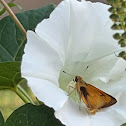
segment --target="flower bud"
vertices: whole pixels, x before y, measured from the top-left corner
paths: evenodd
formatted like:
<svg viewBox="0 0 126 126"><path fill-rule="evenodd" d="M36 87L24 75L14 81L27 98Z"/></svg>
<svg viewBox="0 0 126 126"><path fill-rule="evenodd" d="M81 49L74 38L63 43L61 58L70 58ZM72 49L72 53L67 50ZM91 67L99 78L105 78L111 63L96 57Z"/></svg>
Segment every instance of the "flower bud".
<svg viewBox="0 0 126 126"><path fill-rule="evenodd" d="M110 14L110 19L111 17L112 21L117 22L121 21L120 20L119 16L116 14L112 14L111 16Z"/></svg>
<svg viewBox="0 0 126 126"><path fill-rule="evenodd" d="M117 43L121 45L121 47L125 47L126 45L126 39L122 39Z"/></svg>
<svg viewBox="0 0 126 126"><path fill-rule="evenodd" d="M120 7L121 8L117 8L117 13L120 14L125 14L126 12L126 8Z"/></svg>
<svg viewBox="0 0 126 126"><path fill-rule="evenodd" d="M126 39L126 33L125 31L122 35L123 38Z"/></svg>
<svg viewBox="0 0 126 126"><path fill-rule="evenodd" d="M112 7L111 6L108 10L109 12L114 13L116 12L116 8Z"/></svg>
<svg viewBox="0 0 126 126"><path fill-rule="evenodd" d="M121 34L119 33L117 33L113 35L114 39L119 40L121 39Z"/></svg>
<svg viewBox="0 0 126 126"><path fill-rule="evenodd" d="M116 5L118 2L118 0L107 0L108 4L112 5Z"/></svg>
<svg viewBox="0 0 126 126"><path fill-rule="evenodd" d="M122 30L122 25L120 24L114 24L111 28L114 30Z"/></svg>
<svg viewBox="0 0 126 126"><path fill-rule="evenodd" d="M121 57L126 60L126 52L122 51L123 52L119 53L119 57Z"/></svg>

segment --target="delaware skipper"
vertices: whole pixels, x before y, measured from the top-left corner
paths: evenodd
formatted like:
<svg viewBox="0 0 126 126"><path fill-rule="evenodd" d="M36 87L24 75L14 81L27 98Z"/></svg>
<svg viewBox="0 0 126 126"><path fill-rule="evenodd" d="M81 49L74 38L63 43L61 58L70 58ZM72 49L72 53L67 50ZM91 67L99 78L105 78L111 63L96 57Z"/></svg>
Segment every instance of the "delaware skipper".
<svg viewBox="0 0 126 126"><path fill-rule="evenodd" d="M71 87L74 88L75 91L76 89L79 96L79 100L81 101L81 98L85 104L90 112L93 114L94 114L98 111L104 108L114 105L117 101L115 98L99 89L95 87L90 84L86 83L82 78L83 77L77 76L76 75L73 81L75 82L75 87ZM73 90L70 94L69 92L69 95L73 92ZM65 71L62 72L66 73Z"/></svg>

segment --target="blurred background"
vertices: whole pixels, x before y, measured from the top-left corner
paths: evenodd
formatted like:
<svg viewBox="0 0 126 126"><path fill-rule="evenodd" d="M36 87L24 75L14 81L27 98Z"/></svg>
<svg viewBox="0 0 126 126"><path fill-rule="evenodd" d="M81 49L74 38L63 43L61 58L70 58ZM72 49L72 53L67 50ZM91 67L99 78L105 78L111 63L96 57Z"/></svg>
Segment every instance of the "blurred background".
<svg viewBox="0 0 126 126"><path fill-rule="evenodd" d="M19 5L25 10L33 9L43 7L41 6L45 6L49 4L54 3L55 5L59 4L62 0L4 0L9 3L9 2L13 2ZM100 2L105 3L105 0L86 0L89 1L96 2ZM13 7L12 10L16 13L21 11L16 7ZM0 17L0 19L1 19L8 14L3 15L5 16ZM77 0L80 1L82 0Z"/></svg>
<svg viewBox="0 0 126 126"><path fill-rule="evenodd" d="M18 4L22 6L24 10L32 9L41 7L42 6L43 6L53 3L57 5L58 4L63 0L14 0L14 3ZM103 2L104 4L105 0L91 0L89 1L96 2ZM7 2L13 1L11 0L4 0ZM16 9L14 10L18 12L18 10ZM78 0L80 1L82 0Z"/></svg>
<svg viewBox="0 0 126 126"><path fill-rule="evenodd" d="M24 104L22 100L13 92L9 90L3 91L5 90L0 90L0 110L2 113L5 119L7 119L10 114L17 108ZM39 8L47 5L53 3L56 5L62 1L63 0L5 0L7 3L12 2L13 2L19 5L24 9L22 10L27 10L32 9ZM28 89L26 85L24 86L23 86L29 94L32 94L32 96L33 100L37 103L38 102L35 97L29 89ZM21 12L21 10L20 10L16 7L12 7L14 8L10 8L16 13ZM0 20L6 16L8 15L7 11L4 15L0 16ZM106 2L103 0L90 0L94 2L98 1L104 3Z"/></svg>

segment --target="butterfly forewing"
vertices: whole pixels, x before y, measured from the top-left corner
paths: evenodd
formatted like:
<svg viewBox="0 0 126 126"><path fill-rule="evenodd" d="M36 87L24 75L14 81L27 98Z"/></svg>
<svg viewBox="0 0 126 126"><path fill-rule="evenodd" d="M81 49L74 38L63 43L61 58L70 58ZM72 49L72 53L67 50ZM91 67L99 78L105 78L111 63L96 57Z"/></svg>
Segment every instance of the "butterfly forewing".
<svg viewBox="0 0 126 126"><path fill-rule="evenodd" d="M117 102L115 98L108 94L93 86L89 84L88 84L85 86L86 85L82 86L81 84L80 89L81 93L81 97L84 103L85 103L89 110L100 110L101 108L105 108L110 106L116 103Z"/></svg>

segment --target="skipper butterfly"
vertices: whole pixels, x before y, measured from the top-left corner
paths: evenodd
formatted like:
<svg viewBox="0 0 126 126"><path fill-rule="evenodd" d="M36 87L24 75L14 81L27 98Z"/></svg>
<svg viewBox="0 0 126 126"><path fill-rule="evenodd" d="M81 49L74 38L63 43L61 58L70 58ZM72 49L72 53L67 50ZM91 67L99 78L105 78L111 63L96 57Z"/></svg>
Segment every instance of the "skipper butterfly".
<svg viewBox="0 0 126 126"><path fill-rule="evenodd" d="M83 77L77 76L76 75L73 81L75 82L75 87L69 86L75 89L74 90L77 90L78 96L79 94L79 98L80 102L82 99L83 101L87 107L89 111L93 114L94 114L98 111L104 108L114 105L117 101L114 97L97 88L93 86L92 85L85 82L82 78ZM70 95L73 91L70 93L68 94ZM70 74L67 73L69 76ZM63 71L65 73L67 72Z"/></svg>

